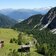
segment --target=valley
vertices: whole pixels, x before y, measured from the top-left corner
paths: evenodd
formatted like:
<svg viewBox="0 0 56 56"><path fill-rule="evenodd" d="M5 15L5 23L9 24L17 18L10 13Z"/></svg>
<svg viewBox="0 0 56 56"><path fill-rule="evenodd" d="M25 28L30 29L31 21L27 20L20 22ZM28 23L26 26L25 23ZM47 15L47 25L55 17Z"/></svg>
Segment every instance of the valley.
<svg viewBox="0 0 56 56"><path fill-rule="evenodd" d="M0 0L0 56L56 56L56 0Z"/></svg>
<svg viewBox="0 0 56 56"><path fill-rule="evenodd" d="M43 9L38 11L36 10L25 9L13 10L9 9L11 10L5 10L7 9L3 10L0 10L0 56L56 56L56 7L51 8L50 10L48 9L44 9L44 12ZM20 21L21 20L23 21Z"/></svg>

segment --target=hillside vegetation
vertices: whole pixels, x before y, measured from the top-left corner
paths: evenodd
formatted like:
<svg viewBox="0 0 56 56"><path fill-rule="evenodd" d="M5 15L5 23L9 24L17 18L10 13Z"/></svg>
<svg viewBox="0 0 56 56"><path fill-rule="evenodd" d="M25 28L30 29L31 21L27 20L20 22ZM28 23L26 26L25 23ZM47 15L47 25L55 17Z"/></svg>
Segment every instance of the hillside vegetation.
<svg viewBox="0 0 56 56"><path fill-rule="evenodd" d="M24 31L31 30L33 29L35 25L39 23L41 18L44 16L40 14L36 14L38 15L34 15L23 21L19 23L15 24L14 29L16 29L20 31Z"/></svg>
<svg viewBox="0 0 56 56"><path fill-rule="evenodd" d="M0 56L7 56L8 52L9 54L9 49L17 49L18 47L18 45L17 44L13 44L9 43L10 39L13 38L17 38L18 34L17 32L11 29L8 29L0 28L0 40L3 40L4 42L4 47L2 48L0 48Z"/></svg>
<svg viewBox="0 0 56 56"><path fill-rule="evenodd" d="M35 16L33 16L24 21L22 21L22 22L15 25L14 29L19 30L25 32L30 35L30 34L33 34L33 37L36 38L37 41L37 44L36 47L37 47L37 53L43 54L44 56L56 56L56 34L54 34L52 32L50 32L51 29L56 29L56 7L52 8L46 15L43 16L42 15L35 15ZM34 28L35 25L37 26L37 28ZM42 23L38 26L38 23ZM40 29L43 29L40 31ZM42 20L40 21L40 20ZM43 18L42 18L43 17ZM33 28L34 28L34 29ZM33 30L32 29L33 29ZM56 31L55 31L56 32Z"/></svg>
<svg viewBox="0 0 56 56"><path fill-rule="evenodd" d="M0 56L8 56L8 55L10 51L10 49L15 50L13 49L18 50L19 47L20 49L20 45L17 45L19 44L12 42L14 43L10 43L10 39L13 38L18 39L19 30L18 32L12 29L2 28L0 28L0 40L3 40L4 42L4 47L2 48L0 48ZM31 55L32 56L33 53L33 56L43 56L34 51L37 49L35 47L31 47L30 51ZM34 37L28 37L24 32L23 35L24 33L23 38L24 36L23 41L24 43L24 40L27 41L32 39ZM21 56L19 52L18 51L19 55L20 56ZM21 54L24 56L26 55ZM26 40L24 39L27 38ZM29 40L29 38L30 38L30 39Z"/></svg>

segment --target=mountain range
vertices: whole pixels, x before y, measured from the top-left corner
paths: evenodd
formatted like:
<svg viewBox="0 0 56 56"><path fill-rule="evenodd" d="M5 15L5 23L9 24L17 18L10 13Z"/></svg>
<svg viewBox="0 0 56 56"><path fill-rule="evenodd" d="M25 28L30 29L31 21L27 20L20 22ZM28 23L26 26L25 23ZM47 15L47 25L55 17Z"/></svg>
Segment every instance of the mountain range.
<svg viewBox="0 0 56 56"><path fill-rule="evenodd" d="M40 26L40 28L38 29L42 30L47 28L51 30L53 29L56 29L56 7L52 8L44 15L40 14L39 14L29 17L28 19L21 22L22 23L17 23L15 26L18 30L20 27L21 31L23 28L23 30L27 29L31 29L30 30L34 28L36 28ZM55 30L53 30L53 31L54 31Z"/></svg>
<svg viewBox="0 0 56 56"><path fill-rule="evenodd" d="M22 21L28 18L33 15L40 14L46 14L49 10L49 8L41 8L39 9L4 9L0 10L0 14L1 13L14 19L20 22L21 21Z"/></svg>

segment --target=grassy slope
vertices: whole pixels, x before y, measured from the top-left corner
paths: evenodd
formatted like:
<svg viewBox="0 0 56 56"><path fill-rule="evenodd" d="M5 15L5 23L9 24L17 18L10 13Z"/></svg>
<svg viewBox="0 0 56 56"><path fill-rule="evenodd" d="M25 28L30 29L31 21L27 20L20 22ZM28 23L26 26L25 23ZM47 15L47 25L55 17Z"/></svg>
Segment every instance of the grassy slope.
<svg viewBox="0 0 56 56"><path fill-rule="evenodd" d="M9 41L11 38L17 38L18 34L17 32L11 29L0 29L0 40L4 40L5 43L4 48L1 49L0 47L0 56L6 56L5 53L6 55L9 51L9 49L14 49L18 48L18 45L14 44L10 44Z"/></svg>
<svg viewBox="0 0 56 56"><path fill-rule="evenodd" d="M9 54L9 49L18 49L20 47L16 44L13 44L9 43L9 40L12 38L17 38L17 37L19 33L11 29L6 29L0 28L0 40L4 40L5 43L3 48L0 48L0 56L7 56L8 52ZM31 56L43 56L41 55L40 55L33 51L35 51L35 48L31 48L31 53L30 51L31 55ZM34 55L32 55L32 54L33 54Z"/></svg>

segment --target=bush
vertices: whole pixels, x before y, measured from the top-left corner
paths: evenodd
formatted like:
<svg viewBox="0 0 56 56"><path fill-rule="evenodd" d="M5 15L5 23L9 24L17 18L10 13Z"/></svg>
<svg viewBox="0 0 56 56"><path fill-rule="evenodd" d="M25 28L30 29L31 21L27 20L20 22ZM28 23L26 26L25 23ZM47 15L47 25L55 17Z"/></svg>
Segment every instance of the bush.
<svg viewBox="0 0 56 56"><path fill-rule="evenodd" d="M10 43L13 43L13 39L10 39Z"/></svg>
<svg viewBox="0 0 56 56"><path fill-rule="evenodd" d="M39 53L43 55L45 55L45 48L44 47L40 47L37 51Z"/></svg>
<svg viewBox="0 0 56 56"><path fill-rule="evenodd" d="M13 38L11 40L10 38L10 43L17 43L17 39Z"/></svg>
<svg viewBox="0 0 56 56"><path fill-rule="evenodd" d="M15 39L15 43L18 43L18 41L19 40Z"/></svg>
<svg viewBox="0 0 56 56"><path fill-rule="evenodd" d="M49 54L49 49L48 45L44 43L45 44L40 45L38 44L36 45L37 49L37 52L43 55L48 56Z"/></svg>
<svg viewBox="0 0 56 56"><path fill-rule="evenodd" d="M9 56L19 56L18 52L14 49L14 50L11 49L8 55Z"/></svg>
<svg viewBox="0 0 56 56"><path fill-rule="evenodd" d="M14 41L17 39L13 38L13 42Z"/></svg>
<svg viewBox="0 0 56 56"><path fill-rule="evenodd" d="M22 33L19 33L18 38L18 45L21 45L22 43Z"/></svg>

